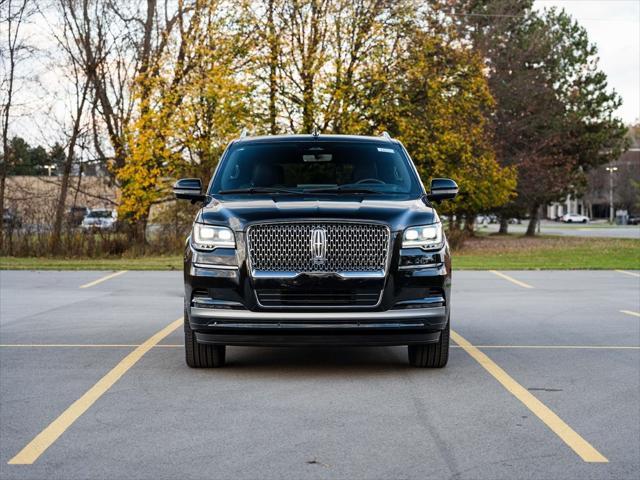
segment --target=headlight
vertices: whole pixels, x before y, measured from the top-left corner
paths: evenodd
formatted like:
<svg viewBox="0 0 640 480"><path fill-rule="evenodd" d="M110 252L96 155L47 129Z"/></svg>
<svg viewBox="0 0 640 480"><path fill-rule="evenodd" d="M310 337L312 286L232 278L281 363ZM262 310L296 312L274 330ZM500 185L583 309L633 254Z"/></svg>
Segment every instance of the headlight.
<svg viewBox="0 0 640 480"><path fill-rule="evenodd" d="M195 247L201 249L212 250L216 248L235 248L235 242L234 235L231 229L223 227L204 225L196 223L193 228L192 241Z"/></svg>
<svg viewBox="0 0 640 480"><path fill-rule="evenodd" d="M411 227L404 231L402 247L407 248L418 247L426 250L441 249L444 243L444 239L441 222L431 225Z"/></svg>

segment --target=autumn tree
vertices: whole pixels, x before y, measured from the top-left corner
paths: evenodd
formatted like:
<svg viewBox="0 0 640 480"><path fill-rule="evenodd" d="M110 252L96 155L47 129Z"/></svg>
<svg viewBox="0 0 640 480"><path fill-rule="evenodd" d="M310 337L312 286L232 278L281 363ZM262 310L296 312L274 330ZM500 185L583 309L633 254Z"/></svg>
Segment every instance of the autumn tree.
<svg viewBox="0 0 640 480"><path fill-rule="evenodd" d="M64 149L64 158L60 165L60 187L54 213L51 241L51 250L54 254L59 251L62 239L62 232L72 169L76 158L76 148L89 122L85 122L86 108L91 100L91 92L92 76L87 70L81 55L78 55L77 32L66 14L72 11L73 5L67 0L60 0L59 6L66 21L62 22L62 32L53 34L61 52L63 61L68 67L66 77L74 92L69 97L69 104L68 113L69 123L63 121L61 130L66 137Z"/></svg>
<svg viewBox="0 0 640 480"><path fill-rule="evenodd" d="M501 209L501 231L506 232L508 216L527 215L531 218L526 233L533 236L541 205L578 193L585 184L585 172L618 156L622 147L623 125L613 114L621 102L619 96L608 88L606 77L597 64L597 49L589 41L585 30L564 12L551 9L540 13L532 10L532 0L463 0L447 11L456 20L464 37L470 40L485 62L491 92L496 102L496 114L491 117L496 149L501 165L516 166L518 173L518 194L517 199Z"/></svg>
<svg viewBox="0 0 640 480"><path fill-rule="evenodd" d="M446 174L458 179L464 193L449 211L472 219L478 211L506 203L515 184L512 171L501 168L495 161L487 136L485 116L491 112L492 103L478 58L470 50L420 24L412 1L389 2L376 0L315 0L293 1L269 0L263 3L243 5L235 19L228 11L222 17L220 5L195 3L188 15L180 16L175 53L168 50L154 69L164 72L161 76L140 75L135 90L141 112L129 129L129 160L117 174L123 190L122 213L135 221L144 221L151 205L167 197L164 178L180 172L207 178L227 142L248 124L255 131L277 131L378 134L386 128L406 142L425 178Z"/></svg>
<svg viewBox="0 0 640 480"><path fill-rule="evenodd" d="M502 205L510 199L515 188L515 172L510 168L501 167L495 158L487 128L487 117L494 105L487 83L480 58L470 49L418 28L413 34L408 50L409 54L400 62L392 76L393 82L394 99L389 108L396 104L394 115L387 118L387 128L401 139L411 154L424 180L441 176L454 178L459 183L461 194L456 201L443 206L443 212L465 217L469 226L477 213Z"/></svg>
<svg viewBox="0 0 640 480"><path fill-rule="evenodd" d="M170 198L168 186L172 177L186 175L207 179L227 143L246 127L256 133L309 133L315 129L328 133L377 134L386 129L405 141L425 180L436 175L450 175L460 183L463 193L447 212L472 219L478 211L492 208L508 200L514 187L513 172L496 164L486 121L494 109L481 60L457 37L437 23L438 15L425 16L430 7L414 0L276 0L217 1L183 0L163 4L150 0L140 4L121 1L61 0L64 24L72 36L73 57L89 81L89 101L96 153L100 158L112 157L111 169L122 193L120 216L142 239L151 207Z"/></svg>
<svg viewBox="0 0 640 480"><path fill-rule="evenodd" d="M230 19L221 2L196 2L188 8L183 7L179 14L172 46L156 57L148 72L139 75L134 86L133 93L139 113L127 130L129 156L125 165L118 169L116 177L122 188L121 216L132 223L138 223L142 233L152 205L167 198L169 192L166 179L179 173L205 178L209 175L226 145L248 121L251 115L247 106L252 87L239 81L250 41L240 21Z"/></svg>
<svg viewBox="0 0 640 480"><path fill-rule="evenodd" d="M34 10L27 0L7 0L0 4L0 24L2 32L2 48L0 48L0 64L2 68L2 73L0 77L0 91L2 95L0 102L0 127L2 134L2 155L0 165L0 212L4 211L6 177L13 162L12 150L10 144L9 126L12 120L17 86L17 82L20 78L19 66L28 58L32 50L25 38L24 31L25 24L34 13ZM0 246L2 246L3 234L4 229L0 228Z"/></svg>
<svg viewBox="0 0 640 480"><path fill-rule="evenodd" d="M300 133L310 133L314 130L327 133L375 133L377 126L368 118L365 104L371 102L370 95L376 93L370 87L371 75L379 64L393 65L402 52L408 24L414 23L417 3L412 0L302 0L298 1L264 0L251 3L252 22L257 33L254 70L248 73L256 79L257 91L263 94L257 98L257 112L268 121L268 132L285 131ZM255 127L260 132L261 124Z"/></svg>

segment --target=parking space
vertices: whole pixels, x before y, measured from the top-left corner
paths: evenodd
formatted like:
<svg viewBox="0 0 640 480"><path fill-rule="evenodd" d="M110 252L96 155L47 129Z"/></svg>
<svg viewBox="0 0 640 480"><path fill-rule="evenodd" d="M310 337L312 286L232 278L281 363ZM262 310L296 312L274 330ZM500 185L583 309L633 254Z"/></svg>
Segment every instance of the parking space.
<svg viewBox="0 0 640 480"><path fill-rule="evenodd" d="M176 321L182 314L181 272L127 272L105 279L111 272L4 272L0 273L0 474L1 478L443 478L636 478L640 467L640 320L640 273L636 272L586 271L455 272L452 326L461 342L453 347L448 367L441 370L418 370L407 366L405 348L228 348L228 367L214 370L191 370L184 365L181 328ZM8 464L27 447L40 453L28 464ZM581 439L606 461L580 457ZM488 365L470 354L465 339L492 362ZM43 437L37 437L62 416L66 422ZM558 435L558 421L562 422L578 437ZM555 418L543 417L532 402L539 401ZM517 385L496 374L495 366Z"/></svg>

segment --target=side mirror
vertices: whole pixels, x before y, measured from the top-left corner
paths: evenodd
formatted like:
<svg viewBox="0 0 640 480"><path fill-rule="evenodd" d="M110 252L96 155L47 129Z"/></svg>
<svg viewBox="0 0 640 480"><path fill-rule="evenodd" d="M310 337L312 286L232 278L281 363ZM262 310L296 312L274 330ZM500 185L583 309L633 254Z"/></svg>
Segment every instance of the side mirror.
<svg viewBox="0 0 640 480"><path fill-rule="evenodd" d="M173 192L177 199L182 199L189 200L193 203L199 201L204 201L206 196L202 194L202 184L200 179L194 178L184 178L186 179L181 179L175 182L173 186Z"/></svg>
<svg viewBox="0 0 640 480"><path fill-rule="evenodd" d="M439 201L456 198L458 192L458 186L456 182L447 178L433 178L430 187L430 192L426 197L431 201Z"/></svg>

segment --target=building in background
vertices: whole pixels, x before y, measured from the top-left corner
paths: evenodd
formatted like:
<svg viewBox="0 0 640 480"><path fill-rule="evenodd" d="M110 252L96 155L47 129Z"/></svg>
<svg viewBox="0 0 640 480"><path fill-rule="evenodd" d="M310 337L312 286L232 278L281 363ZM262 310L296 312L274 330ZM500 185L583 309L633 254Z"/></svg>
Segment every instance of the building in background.
<svg viewBox="0 0 640 480"><path fill-rule="evenodd" d="M546 218L554 220L568 213L575 213L588 216L592 219L608 219L610 214L610 191L613 195L614 213L617 223L626 223L627 217L640 215L640 140L636 137L630 137L632 143L629 149L617 160L593 170L587 175L587 186L583 195L579 197L568 196L563 202L555 202L548 205L546 209Z"/></svg>

